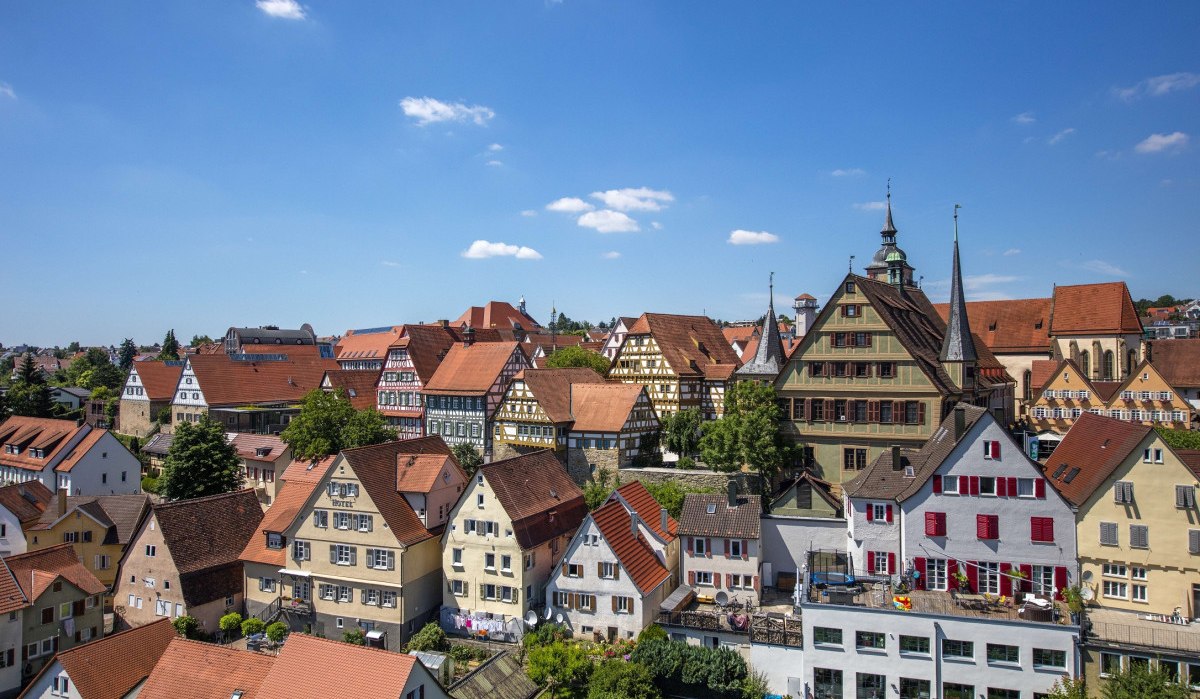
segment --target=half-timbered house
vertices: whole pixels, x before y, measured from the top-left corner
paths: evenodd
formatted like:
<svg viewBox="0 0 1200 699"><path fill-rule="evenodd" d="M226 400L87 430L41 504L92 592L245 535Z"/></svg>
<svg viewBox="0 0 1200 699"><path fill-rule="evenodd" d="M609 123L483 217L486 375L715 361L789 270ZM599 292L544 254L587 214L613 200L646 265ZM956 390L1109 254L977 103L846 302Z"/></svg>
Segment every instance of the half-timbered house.
<svg viewBox="0 0 1200 699"><path fill-rule="evenodd" d="M490 455L492 450L493 420L511 379L528 365L528 360L518 342L477 343L469 341L451 347L445 358L423 389L426 417L426 430L428 435L440 435L449 444L470 443L483 454Z"/></svg>

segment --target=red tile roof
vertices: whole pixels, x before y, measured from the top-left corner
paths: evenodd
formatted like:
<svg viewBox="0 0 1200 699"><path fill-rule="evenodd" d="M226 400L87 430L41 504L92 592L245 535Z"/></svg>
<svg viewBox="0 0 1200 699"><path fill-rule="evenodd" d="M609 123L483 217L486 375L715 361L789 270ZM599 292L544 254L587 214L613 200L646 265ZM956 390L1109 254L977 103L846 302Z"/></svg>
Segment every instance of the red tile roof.
<svg viewBox="0 0 1200 699"><path fill-rule="evenodd" d="M1189 450L1179 449L1175 450L1176 454L1192 472L1200 480L1200 450Z"/></svg>
<svg viewBox="0 0 1200 699"><path fill-rule="evenodd" d="M470 345L458 344L453 345L433 376L425 383L424 392L435 395L479 395L487 393L495 383L514 352L520 349L517 342L479 343Z"/></svg>
<svg viewBox="0 0 1200 699"><path fill-rule="evenodd" d="M1031 375L1029 386L1035 398L1037 393L1041 391L1057 372L1062 362L1054 360L1044 359L1042 360L1033 360L1031 364Z"/></svg>
<svg viewBox="0 0 1200 699"><path fill-rule="evenodd" d="M1046 477L1057 490L1075 507L1082 506L1113 472L1153 431L1152 427L1100 416L1085 412L1075 420L1070 429L1047 461L1044 469Z"/></svg>
<svg viewBox="0 0 1200 699"><path fill-rule="evenodd" d="M629 330L629 335L652 335L669 367L679 376L702 376L711 380L727 380L742 363L718 326L707 316L696 316L644 313Z"/></svg>
<svg viewBox="0 0 1200 699"><path fill-rule="evenodd" d="M392 349L406 348L418 377L423 383L428 382L456 340L455 335L447 328L437 325L404 325L401 337L392 345Z"/></svg>
<svg viewBox="0 0 1200 699"><path fill-rule="evenodd" d="M235 433L230 441L234 446L238 456L242 458L257 461L275 462L289 449L288 445L279 437L275 435L262 435L250 433ZM269 449L265 456L257 456L260 448Z"/></svg>
<svg viewBox="0 0 1200 699"><path fill-rule="evenodd" d="M130 372L137 374L139 383L144 389L145 395L150 401L167 400L172 398L177 387L183 368L182 362L173 362L169 365L162 361L145 361L132 364Z"/></svg>
<svg viewBox="0 0 1200 699"><path fill-rule="evenodd" d="M625 572L643 595L655 589L670 577L670 572L649 544L643 534L634 535L632 529L632 516L621 499L611 497L609 502L594 512L591 516ZM659 507L650 508L644 500L648 497L650 502L658 505L638 481L633 481L617 491L637 511L635 502L641 503L641 508L647 512L637 512L642 522L656 532L661 532ZM678 529L678 523L669 518L668 529L674 531ZM668 540L674 539L672 534Z"/></svg>
<svg viewBox="0 0 1200 699"><path fill-rule="evenodd" d="M426 528L396 484L398 461L402 456L424 454L450 456L450 450L440 437L434 436L385 443L345 450L340 455L353 470L399 543L408 546L433 537L441 529L430 530Z"/></svg>
<svg viewBox="0 0 1200 699"><path fill-rule="evenodd" d="M74 421L20 416L12 416L0 425L0 443L21 446L21 454L0 453L0 465L18 468L29 471L42 471L46 464L58 459L79 431L92 428L77 426ZM46 453L44 458L34 458L31 454L33 448L43 449Z"/></svg>
<svg viewBox="0 0 1200 699"><path fill-rule="evenodd" d="M303 474L285 481L277 492L274 502L263 518L257 531L250 536L239 556L240 560L261 563L283 567L286 562L286 550L267 548L265 532L284 533L302 512L317 486L334 462L334 458L327 458L322 460L311 462L314 468L306 469L308 462L297 461L284 472L291 475L293 469L299 469Z"/></svg>
<svg viewBox="0 0 1200 699"><path fill-rule="evenodd" d="M524 381L552 423L563 423L572 421L572 396L574 391L578 390L585 384L603 384L606 380L591 368L571 368L545 369L528 368L517 374L516 378Z"/></svg>
<svg viewBox="0 0 1200 699"><path fill-rule="evenodd" d="M345 396L356 410L364 410L374 408L376 404L376 385L381 374L381 370L332 370L326 372L321 384L334 390L341 389Z"/></svg>
<svg viewBox="0 0 1200 699"><path fill-rule="evenodd" d="M34 603L51 584L60 577L66 580L87 595L98 594L108 589L82 563L71 544L62 544L39 550L6 557L5 561L26 598Z"/></svg>
<svg viewBox="0 0 1200 699"><path fill-rule="evenodd" d="M405 686L414 672L427 684L436 688L436 681L414 656L340 642L303 634L292 634L264 677L255 699L324 699L332 697L347 697L403 699Z"/></svg>
<svg viewBox="0 0 1200 699"><path fill-rule="evenodd" d="M501 328L510 329L519 324L524 331L531 332L542 327L537 321L506 302L492 301L481 307L473 306L461 315L453 324L458 326L467 325L477 329L488 328Z"/></svg>
<svg viewBox="0 0 1200 699"><path fill-rule="evenodd" d="M104 429L94 428L77 443L64 457L55 467L55 472L70 472L83 456L85 456L103 437L108 431Z"/></svg>
<svg viewBox="0 0 1200 699"><path fill-rule="evenodd" d="M278 657L265 654L176 637L171 639L165 651L139 693L139 699L230 699L235 691L242 690L241 699L260 699L259 690ZM298 691L300 687L290 682L285 682L293 699L311 696ZM289 637L288 646L294 640Z"/></svg>
<svg viewBox="0 0 1200 699"><path fill-rule="evenodd" d="M977 335L992 352L1000 354L1015 354L1042 353L1050 350L1051 343L1050 332L1051 298L1033 298L1007 300L966 302L968 321L973 334ZM944 323L949 313L949 303L935 304L936 309Z"/></svg>
<svg viewBox="0 0 1200 699"><path fill-rule="evenodd" d="M387 326L381 328L365 330L347 330L335 347L334 352L336 359L340 361L349 361L367 359L386 359L388 349L399 337L403 326Z"/></svg>
<svg viewBox="0 0 1200 699"><path fill-rule="evenodd" d="M235 492L153 505L151 509L158 522L163 539L180 574L184 575L235 562L250 538L259 532L263 513L253 489L244 489Z"/></svg>
<svg viewBox="0 0 1200 699"><path fill-rule="evenodd" d="M634 480L620 487L616 491L657 535L668 543L674 540L677 535L678 523L675 519L668 516L666 530L661 527L661 513L662 507L641 482Z"/></svg>
<svg viewBox="0 0 1200 699"><path fill-rule="evenodd" d="M451 456L439 454L401 454L397 456L396 476L397 488L400 492L428 494L436 484L439 476L448 468L452 471L459 471L465 480L466 474Z"/></svg>
<svg viewBox="0 0 1200 699"><path fill-rule="evenodd" d="M616 433L621 431L636 403L638 396L644 394L644 386L640 384L610 383L575 384L572 395L574 423L571 431Z"/></svg>
<svg viewBox="0 0 1200 699"><path fill-rule="evenodd" d="M1200 339L1179 339L1152 343L1151 348L1151 363L1167 382L1175 389L1200 387Z"/></svg>
<svg viewBox="0 0 1200 699"><path fill-rule="evenodd" d="M13 573L4 560L0 558L0 614L4 614L14 612L29 606L30 602L15 578Z"/></svg>
<svg viewBox="0 0 1200 699"><path fill-rule="evenodd" d="M1143 328L1125 282L1105 283L1055 287L1054 291L1051 322L1051 334L1056 335L1142 333Z"/></svg>
<svg viewBox="0 0 1200 699"><path fill-rule="evenodd" d="M311 390L319 387L325 371L340 369L333 359L323 359L311 351L314 346L281 347L279 353L289 357L283 361L234 361L227 355L192 355L188 360L194 371L205 400L210 407L231 406L280 401L300 401ZM307 347L310 352L300 352Z"/></svg>
<svg viewBox="0 0 1200 699"><path fill-rule="evenodd" d="M522 549L529 549L553 537L573 532L583 520L587 512L582 492L550 450L541 450L520 456L492 462L481 467L479 471L496 494L498 500L513 522L514 535Z"/></svg>
<svg viewBox="0 0 1200 699"><path fill-rule="evenodd" d="M84 699L121 699L150 675L177 634L169 619L163 618L149 624L126 630L58 653L55 658L66 672L77 693ZM54 664L47 663L38 677Z"/></svg>
<svg viewBox="0 0 1200 699"><path fill-rule="evenodd" d="M39 481L34 480L23 483L11 484L0 488L0 505L11 512L21 523L22 527L37 521L54 497L54 493Z"/></svg>

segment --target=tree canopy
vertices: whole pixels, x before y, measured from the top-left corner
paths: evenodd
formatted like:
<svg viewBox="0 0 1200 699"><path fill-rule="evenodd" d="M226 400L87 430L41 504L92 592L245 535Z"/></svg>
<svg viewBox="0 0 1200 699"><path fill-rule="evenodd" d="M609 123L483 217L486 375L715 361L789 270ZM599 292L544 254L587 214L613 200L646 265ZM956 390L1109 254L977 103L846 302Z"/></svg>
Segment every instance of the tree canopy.
<svg viewBox="0 0 1200 699"><path fill-rule="evenodd" d="M1140 663L1129 663L1124 669L1111 675L1102 681L1100 695L1104 699L1186 699L1191 696L1188 686L1173 678L1160 668L1152 669Z"/></svg>
<svg viewBox="0 0 1200 699"><path fill-rule="evenodd" d="M631 655L631 660L643 664L654 678L655 685L669 695L712 697L716 699L741 699L742 685L748 674L748 668L744 659L737 652L725 647L716 649L660 639L648 639L639 643Z"/></svg>
<svg viewBox="0 0 1200 699"><path fill-rule="evenodd" d="M180 345L175 336L173 329L167 330L167 332L162 344L160 352L157 358L160 360L179 360L178 356Z"/></svg>
<svg viewBox="0 0 1200 699"><path fill-rule="evenodd" d="M203 344L209 344L213 342L211 338L205 334L203 335L193 335L193 336L189 344L190 347L197 347Z"/></svg>
<svg viewBox="0 0 1200 699"><path fill-rule="evenodd" d="M74 386L92 390L103 387L117 391L123 386L127 373L111 362L108 353L101 348L93 347L87 350L84 356L73 361L65 368L56 373L54 379L56 384L64 386Z"/></svg>
<svg viewBox="0 0 1200 699"><path fill-rule="evenodd" d="M593 663L579 644L556 641L551 643L534 647L527 651L527 673L534 682L540 685L553 681L551 696L555 696L558 688L576 689L584 686L593 670Z"/></svg>
<svg viewBox="0 0 1200 699"><path fill-rule="evenodd" d="M482 457L476 447L468 443L457 443L451 447L451 452L455 459L469 476L473 476L483 462Z"/></svg>
<svg viewBox="0 0 1200 699"><path fill-rule="evenodd" d="M694 408L677 411L661 419L661 426L662 444L667 449L681 456L688 456L694 453L699 443L701 418L700 411Z"/></svg>
<svg viewBox="0 0 1200 699"><path fill-rule="evenodd" d="M187 499L219 494L238 490L242 484L241 466L235 448L226 438L222 425L206 415L197 423L183 422L176 425L174 436L164 463L160 486L160 493L169 500Z"/></svg>
<svg viewBox="0 0 1200 699"><path fill-rule="evenodd" d="M601 662L594 670L588 682L588 699L658 699L662 694L654 684L653 677L645 666L636 662L628 662L618 658Z"/></svg>
<svg viewBox="0 0 1200 699"><path fill-rule="evenodd" d="M138 352L137 346L131 338L127 338L123 340L118 353L119 361L119 367L124 373L129 371Z"/></svg>
<svg viewBox="0 0 1200 699"><path fill-rule="evenodd" d="M1157 426L1156 429L1166 443L1174 449L1196 450L1200 450L1200 433L1187 430L1178 430L1163 426Z"/></svg>
<svg viewBox="0 0 1200 699"><path fill-rule="evenodd" d="M311 391L304 398L299 415L294 418L280 435L281 439L291 447L295 459L313 459L335 454L344 449L380 443L396 439L395 431L388 426L380 413L373 409L356 412L341 388L331 393L318 388Z"/></svg>
<svg viewBox="0 0 1200 699"><path fill-rule="evenodd" d="M35 363L31 352L27 352L25 356L20 360L18 377L8 390L7 395L8 410L14 415L33 417L50 417L53 412L50 390L45 376Z"/></svg>
<svg viewBox="0 0 1200 699"><path fill-rule="evenodd" d="M599 353L577 346L570 346L556 350L546 359L545 366L549 368L561 368L578 367L591 368L604 377L608 373L610 366L609 360Z"/></svg>
<svg viewBox="0 0 1200 699"><path fill-rule="evenodd" d="M747 464L762 476L764 488L769 488L780 468L791 459L792 449L779 435L780 408L773 388L754 381L741 381L725 392L725 416L705 426L700 444L703 460L715 469L726 471L735 471Z"/></svg>

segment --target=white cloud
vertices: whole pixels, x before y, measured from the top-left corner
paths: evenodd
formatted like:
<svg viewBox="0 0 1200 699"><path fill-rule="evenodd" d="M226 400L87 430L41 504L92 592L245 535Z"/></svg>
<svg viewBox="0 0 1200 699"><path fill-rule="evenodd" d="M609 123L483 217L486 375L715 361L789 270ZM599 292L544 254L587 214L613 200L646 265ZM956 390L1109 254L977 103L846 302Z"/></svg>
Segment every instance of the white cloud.
<svg viewBox="0 0 1200 699"><path fill-rule="evenodd" d="M613 259L617 259L621 257L621 253L616 251L611 251L603 253L602 258L611 260Z"/></svg>
<svg viewBox="0 0 1200 699"><path fill-rule="evenodd" d="M545 209L549 211L568 213L577 213L594 210L594 206L577 197L563 197L546 205Z"/></svg>
<svg viewBox="0 0 1200 699"><path fill-rule="evenodd" d="M652 221L654 222L651 222L651 227L656 230L662 230L663 226L660 222L656 221Z"/></svg>
<svg viewBox="0 0 1200 699"><path fill-rule="evenodd" d="M1021 250L1017 248L1011 248L1006 250L1002 254L1005 256L1012 256L1020 254Z"/></svg>
<svg viewBox="0 0 1200 699"><path fill-rule="evenodd" d="M10 84L6 83L0 82L0 96L6 97L10 99L17 99L14 91Z"/></svg>
<svg viewBox="0 0 1200 699"><path fill-rule="evenodd" d="M380 265L387 267L399 267L402 265L399 262L390 260L382 260Z"/></svg>
<svg viewBox="0 0 1200 699"><path fill-rule="evenodd" d="M503 162L498 160L488 160L486 165L494 167L499 167L503 165Z"/></svg>
<svg viewBox="0 0 1200 699"><path fill-rule="evenodd" d="M832 171L830 174L835 177L860 176L866 174L864 169L856 168L849 168L843 169L839 168Z"/></svg>
<svg viewBox="0 0 1200 699"><path fill-rule="evenodd" d="M493 143L488 146L488 151L493 152L498 152L503 150L505 148L501 144Z"/></svg>
<svg viewBox="0 0 1200 699"><path fill-rule="evenodd" d="M1121 157L1121 153L1119 151L1102 150L1095 152L1095 157L1098 158L1108 160L1116 160Z"/></svg>
<svg viewBox="0 0 1200 699"><path fill-rule="evenodd" d="M491 242L484 240L475 240L469 248L461 253L462 257L472 259L484 259L494 257L510 256L519 259L542 259L542 255L531 248L523 246L511 245L500 242Z"/></svg>
<svg viewBox="0 0 1200 699"><path fill-rule="evenodd" d="M638 222L622 212L605 209L597 211L591 211L583 214L577 221L578 226L592 228L601 233L628 232L635 232L640 230Z"/></svg>
<svg viewBox="0 0 1200 699"><path fill-rule="evenodd" d="M658 211L675 200L670 191L642 188L627 188L616 190L609 190L602 192L593 192L590 196L603 202L606 207L620 211Z"/></svg>
<svg viewBox="0 0 1200 699"><path fill-rule="evenodd" d="M1158 97L1177 91L1187 90L1200 85L1200 74L1185 72L1179 72L1171 74L1157 76L1144 80L1134 86L1122 88L1114 88L1113 92L1119 98L1128 102L1144 97Z"/></svg>
<svg viewBox="0 0 1200 699"><path fill-rule="evenodd" d="M1020 279L1020 277L987 273L978 275L968 275L964 276L963 281L964 288L968 291L974 292L983 290L994 285L1011 283Z"/></svg>
<svg viewBox="0 0 1200 699"><path fill-rule="evenodd" d="M1135 151L1144 154L1157 153L1172 150L1178 150L1186 146L1189 140L1189 136L1182 132L1177 131L1170 134L1153 134L1142 141L1135 146Z"/></svg>
<svg viewBox="0 0 1200 699"><path fill-rule="evenodd" d="M1084 269L1106 275L1117 277L1125 277L1130 276L1126 271L1110 263L1097 259L1087 261L1079 265Z"/></svg>
<svg viewBox="0 0 1200 699"><path fill-rule="evenodd" d="M853 204L854 208L864 211L880 211L886 209L886 203L883 201L870 201L872 202L857 203Z"/></svg>
<svg viewBox="0 0 1200 699"><path fill-rule="evenodd" d="M295 0L256 0L256 5L258 9L269 16L277 18L293 20L302 20L306 18L306 13L302 6Z"/></svg>
<svg viewBox="0 0 1200 699"><path fill-rule="evenodd" d="M1076 131L1074 127L1069 127L1060 131L1052 136L1047 141L1049 145L1056 145Z"/></svg>
<svg viewBox="0 0 1200 699"><path fill-rule="evenodd" d="M776 235L765 231L757 232L738 229L731 232L727 242L733 245L751 245L775 243L781 239Z"/></svg>
<svg viewBox="0 0 1200 699"><path fill-rule="evenodd" d="M1018 124L1025 125L1031 124L1037 122L1032 112L1026 111L1011 118L1013 122Z"/></svg>
<svg viewBox="0 0 1200 699"><path fill-rule="evenodd" d="M400 105L405 115L417 119L417 126L424 126L432 123L447 122L472 122L478 125L483 125L495 116L494 111L485 106L475 105L469 106L463 103L446 103L430 97L407 97L401 100Z"/></svg>
<svg viewBox="0 0 1200 699"><path fill-rule="evenodd" d="M530 218L535 217L539 214L536 210L524 210L520 212L521 216Z"/></svg>

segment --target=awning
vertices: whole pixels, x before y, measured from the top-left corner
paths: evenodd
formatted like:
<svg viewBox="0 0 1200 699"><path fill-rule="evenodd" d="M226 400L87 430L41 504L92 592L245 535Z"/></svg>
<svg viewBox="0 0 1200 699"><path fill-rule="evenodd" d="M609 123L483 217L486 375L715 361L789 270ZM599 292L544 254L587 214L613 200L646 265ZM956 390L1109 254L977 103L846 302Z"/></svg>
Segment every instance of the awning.
<svg viewBox="0 0 1200 699"><path fill-rule="evenodd" d="M282 575L289 575L295 577L302 577L307 578L311 577L311 571L298 570L282 569L278 572Z"/></svg>
<svg viewBox="0 0 1200 699"><path fill-rule="evenodd" d="M385 633L383 631L375 630L371 630L365 634L366 639L375 640L381 639Z"/></svg>

